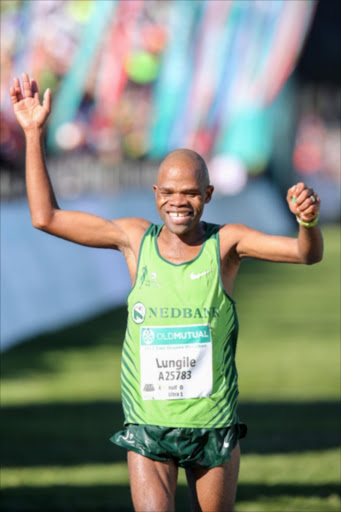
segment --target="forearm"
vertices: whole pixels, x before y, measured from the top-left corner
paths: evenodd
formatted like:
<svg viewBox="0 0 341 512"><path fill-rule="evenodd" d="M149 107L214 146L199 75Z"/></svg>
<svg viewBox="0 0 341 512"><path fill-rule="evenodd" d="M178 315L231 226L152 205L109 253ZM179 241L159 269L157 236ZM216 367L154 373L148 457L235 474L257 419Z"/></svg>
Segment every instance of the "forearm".
<svg viewBox="0 0 341 512"><path fill-rule="evenodd" d="M322 260L323 252L323 240L321 232L318 225L308 228L301 225L299 227L299 232L297 240L297 244L299 256L302 263L309 264L317 263Z"/></svg>
<svg viewBox="0 0 341 512"><path fill-rule="evenodd" d="M24 130L26 138L26 179L27 191L33 226L50 234L82 245L123 250L131 246L126 234L127 229L133 224L135 229L136 219L131 222L114 222L95 215L83 212L59 209L45 164L43 138L42 129L34 129ZM143 224L143 234L147 227Z"/></svg>
<svg viewBox="0 0 341 512"><path fill-rule="evenodd" d="M46 168L44 154L43 137L43 133L41 129L25 130L26 144L26 184L32 223L34 227L42 229L48 225L52 218L54 213L58 206Z"/></svg>

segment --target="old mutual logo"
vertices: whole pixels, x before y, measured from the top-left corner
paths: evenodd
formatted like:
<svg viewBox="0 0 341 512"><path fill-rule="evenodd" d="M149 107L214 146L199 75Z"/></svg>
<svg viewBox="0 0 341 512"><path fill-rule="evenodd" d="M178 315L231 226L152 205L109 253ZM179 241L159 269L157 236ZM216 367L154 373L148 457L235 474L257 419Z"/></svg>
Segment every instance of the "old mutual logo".
<svg viewBox="0 0 341 512"><path fill-rule="evenodd" d="M144 304L140 303L136 303L133 307L132 312L132 317L134 322L138 324L142 323L144 321L146 312L146 308L145 308Z"/></svg>
<svg viewBox="0 0 341 512"><path fill-rule="evenodd" d="M154 339L155 339L155 335L152 329L148 328L146 328L145 330L144 328L142 335L144 343L148 345L153 343Z"/></svg>

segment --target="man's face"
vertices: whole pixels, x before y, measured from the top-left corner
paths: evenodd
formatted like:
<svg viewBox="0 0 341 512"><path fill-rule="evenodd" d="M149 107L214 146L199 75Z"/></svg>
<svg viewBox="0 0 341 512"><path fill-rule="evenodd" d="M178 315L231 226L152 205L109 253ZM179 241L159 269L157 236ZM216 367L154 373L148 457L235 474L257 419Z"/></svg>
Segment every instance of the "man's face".
<svg viewBox="0 0 341 512"><path fill-rule="evenodd" d="M173 233L179 235L184 234L196 227L203 213L204 205L210 201L213 191L213 187L205 184L193 161L189 159L182 159L176 158L165 165L159 170L157 185L153 186L155 194L157 208L160 216L168 229Z"/></svg>

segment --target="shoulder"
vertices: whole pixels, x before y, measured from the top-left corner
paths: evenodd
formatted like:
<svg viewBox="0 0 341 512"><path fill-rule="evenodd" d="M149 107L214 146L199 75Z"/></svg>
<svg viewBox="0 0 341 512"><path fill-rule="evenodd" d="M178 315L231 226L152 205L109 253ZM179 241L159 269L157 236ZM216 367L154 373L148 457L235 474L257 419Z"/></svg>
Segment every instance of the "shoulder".
<svg viewBox="0 0 341 512"><path fill-rule="evenodd" d="M222 259L234 253L237 258L238 255L238 246L245 236L252 231L252 229L243 224L225 224L219 226L219 231L220 250Z"/></svg>
<svg viewBox="0 0 341 512"><path fill-rule="evenodd" d="M241 238L253 230L247 226L243 224L225 224L219 226L219 235L221 240L229 239L231 240L235 240L236 242L240 241Z"/></svg>
<svg viewBox="0 0 341 512"><path fill-rule="evenodd" d="M116 219L111 221L115 228L121 232L122 236L122 245L120 249L123 251L128 248L131 248L138 251L143 237L146 232L151 225L151 222L145 219L136 217L130 217L126 218Z"/></svg>
<svg viewBox="0 0 341 512"><path fill-rule="evenodd" d="M137 217L129 217L125 218L117 219L110 221L114 224L119 228L124 230L136 232L136 231L141 232L145 232L151 224L151 222L145 219Z"/></svg>

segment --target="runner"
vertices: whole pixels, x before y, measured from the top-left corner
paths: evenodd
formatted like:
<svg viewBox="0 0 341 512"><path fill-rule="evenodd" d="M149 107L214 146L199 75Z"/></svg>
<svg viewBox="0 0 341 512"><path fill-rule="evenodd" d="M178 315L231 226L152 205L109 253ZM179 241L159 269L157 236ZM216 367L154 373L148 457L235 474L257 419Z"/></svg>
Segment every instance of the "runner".
<svg viewBox="0 0 341 512"><path fill-rule="evenodd" d="M46 170L43 147L43 130L50 111L51 93L47 90L40 104L37 84L24 73L21 82L16 77L10 91L13 110L26 136L26 172L27 190L33 226L51 234L82 245L119 250L125 255L132 283L132 289L128 297L128 318L122 358L122 396L125 419L124 429L113 436L112 441L128 450L128 463L134 510L148 512L173 511L179 465L186 469L193 510L231 512L234 506L240 459L239 439L245 435L246 427L239 419L237 413L238 386L235 359L238 325L232 290L241 260L248 257L278 262L313 264L321 260L323 249L322 236L317 225L320 205L319 196L302 182L288 189L287 200L289 209L297 218L299 229L298 238L270 236L239 224L208 224L201 220L205 205L211 200L213 192L205 162L196 152L185 149L173 151L161 163L154 189L157 208L163 223L157 226L142 218L107 220L88 213L60 210Z"/></svg>

